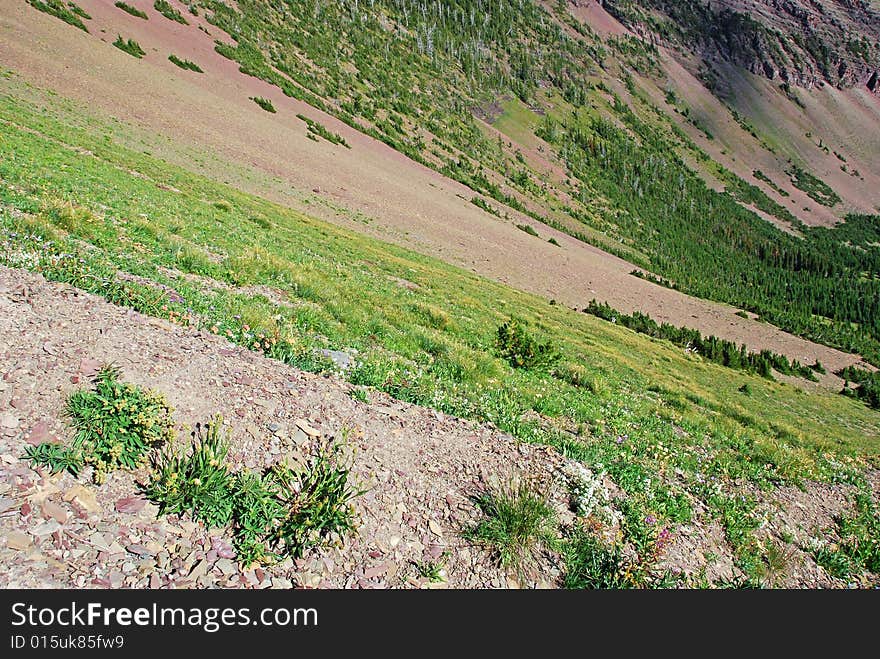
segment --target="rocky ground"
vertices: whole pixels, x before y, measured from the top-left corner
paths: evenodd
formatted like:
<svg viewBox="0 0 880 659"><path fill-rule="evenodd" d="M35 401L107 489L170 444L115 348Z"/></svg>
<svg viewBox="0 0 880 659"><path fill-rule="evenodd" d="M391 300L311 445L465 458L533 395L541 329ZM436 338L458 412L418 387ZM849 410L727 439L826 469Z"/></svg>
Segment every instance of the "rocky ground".
<svg viewBox="0 0 880 659"><path fill-rule="evenodd" d="M0 273L0 536L0 587L241 587L245 588L332 587L436 587L491 588L517 585L484 550L462 541L461 530L477 517L469 497L491 483L520 476L550 481L562 459L543 447L519 445L500 432L397 401L373 391L368 404L351 399L347 383L302 372L227 343L224 339L125 310L68 286L51 283L25 272L2 269ZM361 525L341 549L330 549L265 569L243 569L237 564L228 533L172 516L157 518L157 508L140 496L138 482L146 475L114 472L101 487L93 485L85 473L78 480L67 474L36 473L21 457L27 444L70 439L61 411L65 397L76 388L88 385L90 375L105 361L121 367L125 380L165 392L181 426L223 414L232 436L231 457L236 466L262 467L276 460L293 443L307 444L311 435L346 437L354 450L354 475L368 491L355 501ZM414 563L428 561L445 565L445 582L431 583L419 576ZM555 573L548 567L529 585L552 585Z"/></svg>

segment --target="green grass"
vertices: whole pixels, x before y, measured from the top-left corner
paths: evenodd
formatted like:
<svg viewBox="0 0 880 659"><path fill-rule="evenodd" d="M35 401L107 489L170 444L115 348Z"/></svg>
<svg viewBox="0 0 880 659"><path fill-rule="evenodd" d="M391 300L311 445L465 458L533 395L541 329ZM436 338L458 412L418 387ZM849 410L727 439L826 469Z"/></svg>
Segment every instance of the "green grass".
<svg viewBox="0 0 880 659"><path fill-rule="evenodd" d="M148 17L146 13L122 1L118 1L114 3L116 7L120 9L133 16L146 20L148 20Z"/></svg>
<svg viewBox="0 0 880 659"><path fill-rule="evenodd" d="M0 100L0 264L42 272L48 279L64 281L140 311L213 332L270 357L313 372L333 371L322 349L358 349L358 363L343 376L359 388L373 387L401 399L493 425L522 441L546 444L589 466L599 464L623 491L626 513L623 536L639 553L638 565L650 565L659 533L697 515L719 520L744 569L761 570L753 508L739 501L745 493L812 481L859 483L867 463L880 464L880 414L833 392L811 392L711 364L676 347L477 276L444 263L317 220L122 146L128 128L92 117L87 110L44 95L34 105L19 98L31 93L13 79L3 79ZM538 343L552 345L561 359L547 369L513 368L496 347L498 328L515 316ZM257 284L276 289L291 302L284 308L246 288ZM121 280L119 271L155 282L155 287ZM401 278L419 285L412 291L396 284ZM172 277L177 272L201 278Z"/></svg>
<svg viewBox="0 0 880 659"><path fill-rule="evenodd" d="M138 59L142 58L146 53L137 41L132 39L124 40L119 34L113 44L114 46Z"/></svg>
<svg viewBox="0 0 880 659"><path fill-rule="evenodd" d="M520 573L524 572L536 558L536 553L548 542L552 544L554 513L545 497L536 491L526 482L520 481L481 493L473 497L473 501L485 518L464 533L466 538L487 548L493 553L503 567L513 569Z"/></svg>
<svg viewBox="0 0 880 659"><path fill-rule="evenodd" d="M176 55L172 54L167 59L180 68L198 73L202 73L203 71L198 65L188 60L178 58Z"/></svg>

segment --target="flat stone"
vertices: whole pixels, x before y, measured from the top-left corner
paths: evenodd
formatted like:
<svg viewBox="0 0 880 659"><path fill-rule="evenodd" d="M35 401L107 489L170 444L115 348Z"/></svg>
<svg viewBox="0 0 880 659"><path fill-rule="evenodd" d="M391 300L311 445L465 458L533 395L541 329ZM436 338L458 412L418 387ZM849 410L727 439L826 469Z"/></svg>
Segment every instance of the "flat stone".
<svg viewBox="0 0 880 659"><path fill-rule="evenodd" d="M11 531L6 536L6 546L10 549L19 551L27 549L32 546L33 542L32 537L25 533L18 531Z"/></svg>
<svg viewBox="0 0 880 659"><path fill-rule="evenodd" d="M4 412L0 414L0 428L9 429L14 429L18 428L20 421L17 415L10 412Z"/></svg>
<svg viewBox="0 0 880 659"><path fill-rule="evenodd" d="M53 534L62 527L59 522L53 519L50 519L36 526L32 531L33 536L44 537Z"/></svg>
<svg viewBox="0 0 880 659"><path fill-rule="evenodd" d="M129 514L133 514L138 512L144 508L146 501L143 497L134 496L132 497L127 497L117 500L114 508L119 512Z"/></svg>
<svg viewBox="0 0 880 659"><path fill-rule="evenodd" d="M49 431L49 425L47 421L43 420L34 425L29 434L27 442L32 445L38 445L48 441L54 441L55 438L50 436Z"/></svg>
<svg viewBox="0 0 880 659"><path fill-rule="evenodd" d="M63 496L63 500L68 502L72 501L88 512L91 513L99 513L103 510L98 503L94 492L81 485L75 485L67 490Z"/></svg>
<svg viewBox="0 0 880 659"><path fill-rule="evenodd" d="M306 434L312 437L317 438L321 437L321 433L310 425L307 421L302 419L295 420L295 425Z"/></svg>
<svg viewBox="0 0 880 659"><path fill-rule="evenodd" d="M428 526L431 532L439 537L443 535L442 529L436 521L432 520L428 520Z"/></svg>
<svg viewBox="0 0 880 659"><path fill-rule="evenodd" d="M271 589L291 589L293 586L292 582L288 579L283 577L276 577L278 576L272 578L272 582Z"/></svg>
<svg viewBox="0 0 880 659"><path fill-rule="evenodd" d="M230 576L238 572L238 567L236 563L228 558L220 558L214 565L222 574L226 576Z"/></svg>
<svg viewBox="0 0 880 659"><path fill-rule="evenodd" d="M79 365L79 373L84 376L89 377L95 374L101 368L102 364L100 361L92 358L83 358Z"/></svg>
<svg viewBox="0 0 880 659"><path fill-rule="evenodd" d="M62 506L54 502L46 500L43 504L41 508L44 517L52 519L63 525L68 520L68 511Z"/></svg>

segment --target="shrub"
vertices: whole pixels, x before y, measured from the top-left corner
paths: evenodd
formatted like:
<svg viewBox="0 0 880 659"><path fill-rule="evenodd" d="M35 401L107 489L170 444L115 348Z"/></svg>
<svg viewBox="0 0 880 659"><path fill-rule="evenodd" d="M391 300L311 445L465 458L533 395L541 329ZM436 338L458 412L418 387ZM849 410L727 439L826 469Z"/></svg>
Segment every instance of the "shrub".
<svg viewBox="0 0 880 659"><path fill-rule="evenodd" d="M539 237L538 232L531 225L525 224L516 224L517 228L534 237Z"/></svg>
<svg viewBox="0 0 880 659"><path fill-rule="evenodd" d="M154 5L154 9L167 18L184 25L188 25L188 22L179 11L174 8L167 0L155 0Z"/></svg>
<svg viewBox="0 0 880 659"><path fill-rule="evenodd" d="M148 17L146 13L122 1L118 1L114 3L116 7L120 9L133 16L146 20L148 20Z"/></svg>
<svg viewBox="0 0 880 659"><path fill-rule="evenodd" d="M167 59L180 68L200 73L204 71L196 64L188 60L178 58L176 55L172 54Z"/></svg>
<svg viewBox="0 0 880 659"><path fill-rule="evenodd" d="M517 319L512 319L498 327L496 339L496 349L499 355L503 358L514 368L535 369L547 367L556 362L560 356L558 352L549 342L541 343L528 334L521 323Z"/></svg>
<svg viewBox="0 0 880 659"><path fill-rule="evenodd" d="M263 109L268 112L272 113L276 113L274 106L270 100L260 97L250 97L253 101Z"/></svg>
<svg viewBox="0 0 880 659"><path fill-rule="evenodd" d="M29 4L40 11L54 16L67 23L84 31L89 32L81 18L89 19L92 17L71 1L67 6L60 0L27 0Z"/></svg>
<svg viewBox="0 0 880 659"><path fill-rule="evenodd" d="M127 53L139 59L143 57L146 53L141 47L138 42L132 39L124 40L122 38L119 34L113 44L114 46Z"/></svg>
<svg viewBox="0 0 880 659"><path fill-rule="evenodd" d="M471 498L485 518L465 532L465 538L486 546L495 554L502 566L513 568L520 573L538 548L550 538L553 530L554 513L544 496L532 490L525 481L515 482L494 492L487 491Z"/></svg>

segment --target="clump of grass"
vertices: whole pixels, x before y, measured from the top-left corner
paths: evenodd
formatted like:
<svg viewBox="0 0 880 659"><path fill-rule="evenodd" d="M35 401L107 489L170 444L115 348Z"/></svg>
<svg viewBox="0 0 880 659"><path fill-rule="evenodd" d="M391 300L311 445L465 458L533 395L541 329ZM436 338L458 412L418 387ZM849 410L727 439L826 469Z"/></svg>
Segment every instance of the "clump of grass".
<svg viewBox="0 0 880 659"><path fill-rule="evenodd" d="M528 333L521 322L516 319L512 319L498 327L495 344L497 353L514 368L533 369L538 369L550 366L560 358L560 354L553 345L548 342L540 342Z"/></svg>
<svg viewBox="0 0 880 659"><path fill-rule="evenodd" d="M169 19L184 25L188 25L188 22L179 11L174 8L167 0L155 0L153 7L157 11L164 16Z"/></svg>
<svg viewBox="0 0 880 659"><path fill-rule="evenodd" d="M176 55L172 54L167 59L180 68L200 73L203 73L203 70L196 64L188 60L178 58Z"/></svg>
<svg viewBox="0 0 880 659"><path fill-rule="evenodd" d="M527 482L519 481L491 491L481 493L471 499L485 516L480 522L465 532L465 538L487 547L505 568L512 568L521 573L539 548L551 540L554 527L554 512L544 496L531 488Z"/></svg>
<svg viewBox="0 0 880 659"><path fill-rule="evenodd" d="M260 97L250 97L253 101L263 109L268 112L272 113L276 113L276 109L270 100Z"/></svg>
<svg viewBox="0 0 880 659"><path fill-rule="evenodd" d="M146 13L122 1L118 1L114 3L116 7L120 9L133 16L146 20L148 20L148 17Z"/></svg>
<svg viewBox="0 0 880 659"><path fill-rule="evenodd" d="M45 466L55 472L66 470L77 476L85 465L93 465L95 483L102 484L108 472L121 468L133 469L146 463L150 449L171 439L174 433L170 407L163 395L120 380L120 370L108 364L100 369L94 378L92 390L81 389L71 394L67 401L64 412L75 432L71 447L46 443L26 449L26 456L33 464Z"/></svg>
<svg viewBox="0 0 880 659"><path fill-rule="evenodd" d="M445 564L443 559L435 561L412 561L416 571L419 576L426 579L431 583L440 583L445 581Z"/></svg>
<svg viewBox="0 0 880 659"><path fill-rule="evenodd" d="M38 10L56 17L65 22L86 32L89 32L81 19L91 19L91 16L73 2L68 2L67 6L60 0L27 0L29 4Z"/></svg>
<svg viewBox="0 0 880 659"><path fill-rule="evenodd" d="M554 238L556 237L552 237L548 239L548 243L558 247L561 247L560 243Z"/></svg>
<svg viewBox="0 0 880 659"><path fill-rule="evenodd" d="M124 40L119 34L113 44L114 46L127 53L139 59L143 57L146 53L141 47L138 42L132 39Z"/></svg>
<svg viewBox="0 0 880 659"><path fill-rule="evenodd" d="M318 136L334 144L341 145L349 149L350 146L343 137L326 129L323 125L301 114L295 115L307 124L307 129L310 133L310 137L313 135Z"/></svg>

